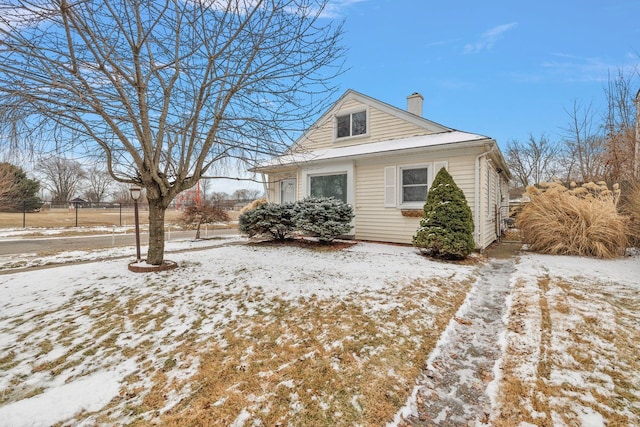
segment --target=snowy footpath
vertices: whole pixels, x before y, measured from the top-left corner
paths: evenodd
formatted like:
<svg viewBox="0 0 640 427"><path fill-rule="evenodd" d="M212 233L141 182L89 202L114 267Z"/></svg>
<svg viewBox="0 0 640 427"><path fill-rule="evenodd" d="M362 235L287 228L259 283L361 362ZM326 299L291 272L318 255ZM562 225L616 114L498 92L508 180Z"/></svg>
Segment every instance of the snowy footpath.
<svg viewBox="0 0 640 427"><path fill-rule="evenodd" d="M488 423L491 410L491 399L487 389L494 377L494 368L501 355L501 340L503 340L506 327L504 319L508 308L506 302L511 289L510 284L516 260L508 255L503 258L490 258L489 262L480 268L479 277L472 290L439 341L436 348L432 353L420 378L409 405L410 413L399 425L404 426L482 426Z"/></svg>

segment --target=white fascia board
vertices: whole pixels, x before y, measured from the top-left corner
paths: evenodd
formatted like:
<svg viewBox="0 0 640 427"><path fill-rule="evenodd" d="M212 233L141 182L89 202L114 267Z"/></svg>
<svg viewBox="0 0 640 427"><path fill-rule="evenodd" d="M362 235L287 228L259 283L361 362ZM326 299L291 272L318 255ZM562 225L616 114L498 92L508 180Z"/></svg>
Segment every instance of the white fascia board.
<svg viewBox="0 0 640 427"><path fill-rule="evenodd" d="M453 145L457 148L465 148L490 144L496 144L494 140L484 136L457 131L435 134L392 140L342 147L311 151L304 153L292 153L277 157L251 170L254 171L266 171L288 166L299 166L305 164L343 159L360 158L367 158L391 154L410 154L417 151L437 151L443 149L449 149Z"/></svg>

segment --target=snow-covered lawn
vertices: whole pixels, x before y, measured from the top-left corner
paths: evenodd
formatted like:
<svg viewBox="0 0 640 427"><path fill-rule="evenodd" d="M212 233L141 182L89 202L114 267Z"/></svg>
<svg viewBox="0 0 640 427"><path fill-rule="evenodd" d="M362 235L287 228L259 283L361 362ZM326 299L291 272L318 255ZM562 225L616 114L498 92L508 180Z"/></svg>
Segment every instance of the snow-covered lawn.
<svg viewBox="0 0 640 427"><path fill-rule="evenodd" d="M508 328L505 343L506 353L503 357L498 403L493 415L493 424L497 426L640 426L640 300L640 257L636 256L613 260L603 260L575 257L526 254L522 256L512 279L513 287Z"/></svg>
<svg viewBox="0 0 640 427"><path fill-rule="evenodd" d="M237 235L218 240L169 242L167 258L179 262L180 269L162 273L138 274L126 270L127 259L109 259L132 254L133 248L0 258L0 269L83 260L99 261L0 275L0 425L21 426L78 425L222 425L226 426L293 425L386 425L415 395L416 381L435 347L446 345L448 335L441 333L463 319L471 295L482 293L491 277L479 277L479 266L436 262L423 258L413 248L360 242L351 247L332 251L293 246L248 244ZM504 332L491 346L503 345L503 353L487 390L492 399L490 426L640 426L640 264L640 255L610 261L523 253L515 264ZM465 322L465 327L481 328L480 324Z"/></svg>
<svg viewBox="0 0 640 427"><path fill-rule="evenodd" d="M164 273L138 274L126 270L127 259L111 260L16 273L0 276L0 424L13 426L84 425L106 424L227 425L377 425L390 420L407 399L431 350L475 281L475 266L433 262L422 257L412 248L359 242L350 248L334 251L285 246L230 244L193 252L173 253L167 257L181 264L179 269Z"/></svg>

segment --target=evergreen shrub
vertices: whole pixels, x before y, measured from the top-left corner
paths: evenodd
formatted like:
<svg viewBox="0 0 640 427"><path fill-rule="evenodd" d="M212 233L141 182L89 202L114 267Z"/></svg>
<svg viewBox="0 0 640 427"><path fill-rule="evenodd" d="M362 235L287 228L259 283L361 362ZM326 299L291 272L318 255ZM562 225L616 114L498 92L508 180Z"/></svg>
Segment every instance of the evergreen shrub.
<svg viewBox="0 0 640 427"><path fill-rule="evenodd" d="M316 237L323 242L329 242L342 235L349 233L352 227L351 222L354 216L352 207L334 198L308 198L294 203L279 204L273 203L263 203L241 214L239 218L239 231L251 237L264 237L279 240L291 238L297 233Z"/></svg>
<svg viewBox="0 0 640 427"><path fill-rule="evenodd" d="M295 213L295 205L291 203L280 204L272 203L260 204L255 208L242 213L239 217L239 231L251 237L265 237L280 240L287 239L293 237L296 229L294 221Z"/></svg>
<svg viewBox="0 0 640 427"><path fill-rule="evenodd" d="M413 245L431 256L447 259L464 259L474 250L475 246L473 235L474 227L471 209L469 207L463 192L455 183L453 179L446 169L442 168L437 174L427 195L427 199L424 208L424 215L420 222L420 226L413 238Z"/></svg>
<svg viewBox="0 0 640 427"><path fill-rule="evenodd" d="M351 222L354 218L353 209L350 205L334 198L316 198L310 197L298 202L297 201L295 221L296 227L301 233L316 237L323 242L329 242L342 235L348 234L352 228Z"/></svg>

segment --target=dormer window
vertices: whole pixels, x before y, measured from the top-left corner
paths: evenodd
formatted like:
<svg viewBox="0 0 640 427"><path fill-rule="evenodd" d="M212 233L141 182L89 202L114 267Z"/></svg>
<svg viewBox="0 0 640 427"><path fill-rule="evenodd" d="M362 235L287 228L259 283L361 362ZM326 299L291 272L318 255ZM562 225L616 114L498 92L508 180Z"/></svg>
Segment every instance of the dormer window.
<svg viewBox="0 0 640 427"><path fill-rule="evenodd" d="M346 138L361 135L365 135L367 132L367 115L366 111L359 111L348 114L340 115L336 117L336 138Z"/></svg>

